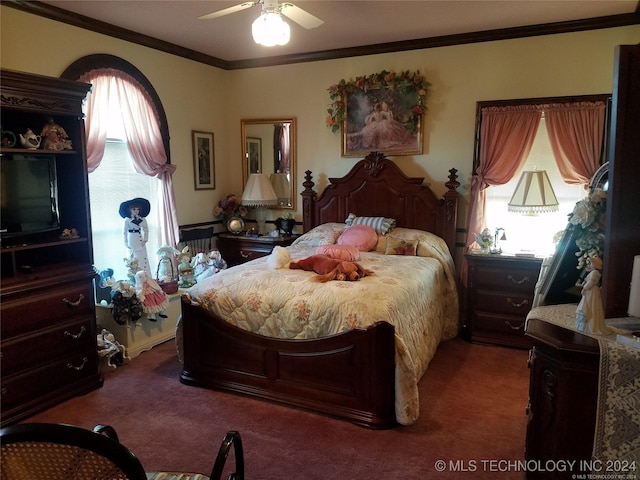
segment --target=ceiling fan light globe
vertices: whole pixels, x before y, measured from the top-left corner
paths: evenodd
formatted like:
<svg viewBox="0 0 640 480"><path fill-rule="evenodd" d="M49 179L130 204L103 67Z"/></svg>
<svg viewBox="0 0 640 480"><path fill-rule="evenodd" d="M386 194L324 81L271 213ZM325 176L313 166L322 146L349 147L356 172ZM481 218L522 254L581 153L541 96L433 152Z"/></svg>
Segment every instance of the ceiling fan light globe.
<svg viewBox="0 0 640 480"><path fill-rule="evenodd" d="M264 12L252 23L252 34L255 42L264 46L284 45L288 43L290 38L290 27L282 18L280 14L276 12Z"/></svg>

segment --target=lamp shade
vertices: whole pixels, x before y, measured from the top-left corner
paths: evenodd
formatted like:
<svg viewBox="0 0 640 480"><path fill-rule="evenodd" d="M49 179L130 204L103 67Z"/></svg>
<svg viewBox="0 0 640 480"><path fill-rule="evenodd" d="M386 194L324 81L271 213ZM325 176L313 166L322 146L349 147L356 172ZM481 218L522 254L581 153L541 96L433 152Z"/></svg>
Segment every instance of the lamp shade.
<svg viewBox="0 0 640 480"><path fill-rule="evenodd" d="M256 173L249 176L247 183L242 195L242 204L246 206L273 206L277 205L278 198L267 176L261 173Z"/></svg>
<svg viewBox="0 0 640 480"><path fill-rule="evenodd" d="M268 47L278 45L284 45L288 43L290 38L290 27L282 18L279 12L275 11L263 11L260 16L252 23L252 34L255 42Z"/></svg>
<svg viewBox="0 0 640 480"><path fill-rule="evenodd" d="M520 213L528 215L538 215L536 214L558 211L558 201L555 194L547 174L545 170L523 171L508 206L508 211Z"/></svg>
<svg viewBox="0 0 640 480"><path fill-rule="evenodd" d="M275 173L270 175L270 180L277 197L279 205L288 205L290 202L290 186L287 173Z"/></svg>

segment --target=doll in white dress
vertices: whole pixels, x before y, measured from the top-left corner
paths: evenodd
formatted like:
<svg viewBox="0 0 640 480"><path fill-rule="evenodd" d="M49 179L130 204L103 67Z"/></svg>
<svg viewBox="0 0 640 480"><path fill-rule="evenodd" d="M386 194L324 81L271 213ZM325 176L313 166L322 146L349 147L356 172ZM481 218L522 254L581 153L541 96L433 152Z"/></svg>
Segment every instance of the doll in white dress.
<svg viewBox="0 0 640 480"><path fill-rule="evenodd" d="M143 270L151 276L151 272L147 254L146 245L149 233L146 218L150 211L150 205L149 201L143 198L135 198L124 202L120 204L119 213L124 220L123 231L124 244L130 253L130 257L138 262L138 270Z"/></svg>

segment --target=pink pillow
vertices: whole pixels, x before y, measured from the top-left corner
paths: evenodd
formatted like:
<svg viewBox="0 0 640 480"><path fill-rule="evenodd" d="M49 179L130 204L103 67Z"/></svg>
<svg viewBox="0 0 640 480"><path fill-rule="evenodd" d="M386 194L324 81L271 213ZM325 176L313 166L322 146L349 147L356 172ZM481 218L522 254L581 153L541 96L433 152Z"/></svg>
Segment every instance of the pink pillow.
<svg viewBox="0 0 640 480"><path fill-rule="evenodd" d="M350 245L337 245L324 245L317 247L316 254L323 254L328 256L334 259L345 261L355 261L360 258L360 254L359 250L355 247Z"/></svg>
<svg viewBox="0 0 640 480"><path fill-rule="evenodd" d="M339 245L350 245L357 248L360 251L369 251L374 248L378 240L378 236L374 229L368 226L359 224L348 227L338 238L336 243Z"/></svg>

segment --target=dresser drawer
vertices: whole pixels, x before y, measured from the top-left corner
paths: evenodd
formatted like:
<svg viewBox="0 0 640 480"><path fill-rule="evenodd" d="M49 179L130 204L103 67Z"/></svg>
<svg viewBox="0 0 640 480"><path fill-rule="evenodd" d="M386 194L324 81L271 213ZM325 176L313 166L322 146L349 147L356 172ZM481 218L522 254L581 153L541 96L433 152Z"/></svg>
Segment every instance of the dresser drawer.
<svg viewBox="0 0 640 480"><path fill-rule="evenodd" d="M93 287L90 281L83 280L82 282L72 283L56 288L50 288L40 293L14 298L3 298L2 305L2 321L0 325L0 330L3 340L11 337L49 326L56 322L82 316L94 316L93 294Z"/></svg>
<svg viewBox="0 0 640 480"><path fill-rule="evenodd" d="M94 323L94 317L87 316L79 320L63 323L50 328L40 330L33 334L25 334L2 342L3 375L10 375L24 369L36 367L76 352L94 348L95 344Z"/></svg>
<svg viewBox="0 0 640 480"><path fill-rule="evenodd" d="M18 374L8 376L3 373L2 380L2 405L3 409L2 416L11 415L10 409L18 407L24 409L23 403L33 400L38 403L46 402L46 398L51 398L71 395L74 391L78 390L76 383L85 383L92 385L86 389L94 388L100 384L100 377L97 354L97 350L91 348L76 352L72 355L33 369L28 370Z"/></svg>
<svg viewBox="0 0 640 480"><path fill-rule="evenodd" d="M483 265L481 268L477 267L473 273L473 284L474 288L483 289L505 290L510 291L532 293L538 278L539 268L529 269L512 269L488 265Z"/></svg>

